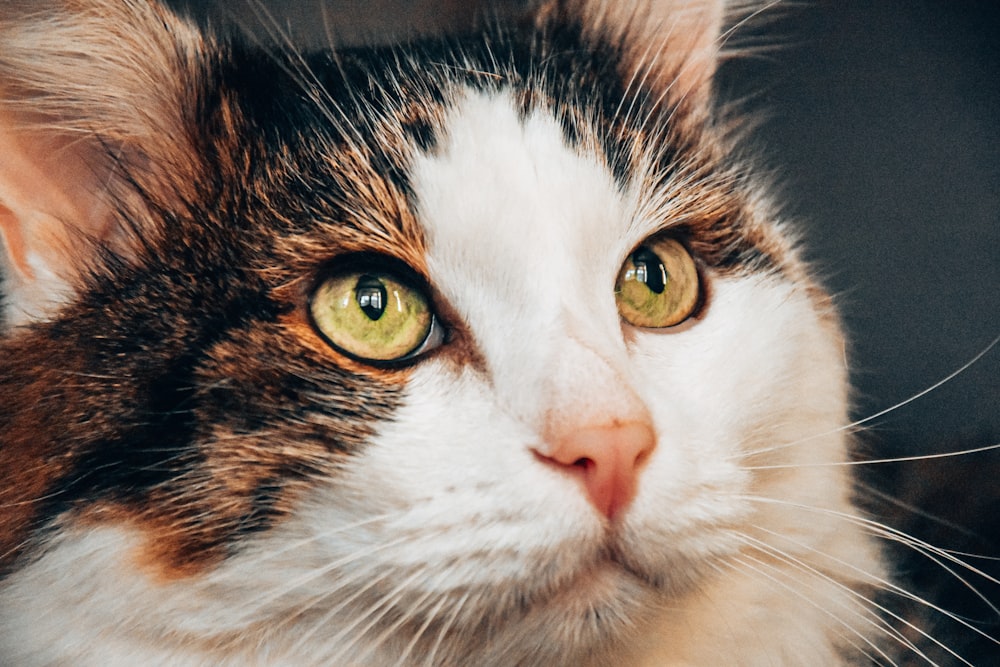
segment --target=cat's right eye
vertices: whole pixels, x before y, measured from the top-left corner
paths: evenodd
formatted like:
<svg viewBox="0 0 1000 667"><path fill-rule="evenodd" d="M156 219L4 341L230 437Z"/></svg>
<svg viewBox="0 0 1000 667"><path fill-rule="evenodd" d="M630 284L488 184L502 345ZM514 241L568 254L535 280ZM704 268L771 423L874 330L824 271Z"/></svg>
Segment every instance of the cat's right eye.
<svg viewBox="0 0 1000 667"><path fill-rule="evenodd" d="M390 271L372 269L347 271L326 278L314 292L310 302L310 313L315 326L323 337L336 349L357 360L373 363L388 363L410 359L441 344L444 339L425 292Z"/></svg>
<svg viewBox="0 0 1000 667"><path fill-rule="evenodd" d="M655 238L646 242L633 251L620 270L615 289L619 313L623 319L634 326L646 328L667 328L681 323L693 314L697 307L700 296L700 284L697 266L689 251L677 240L670 238Z"/></svg>

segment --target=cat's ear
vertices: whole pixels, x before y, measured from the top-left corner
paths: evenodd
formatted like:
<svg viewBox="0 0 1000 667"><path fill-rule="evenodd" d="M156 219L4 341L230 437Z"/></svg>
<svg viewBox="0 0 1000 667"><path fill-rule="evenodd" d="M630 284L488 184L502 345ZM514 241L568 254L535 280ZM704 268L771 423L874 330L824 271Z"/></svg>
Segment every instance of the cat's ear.
<svg viewBox="0 0 1000 667"><path fill-rule="evenodd" d="M141 200L170 182L180 182L190 162L185 102L202 39L194 29L154 3L131 0L26 0L6 3L0 21L0 238L0 268L3 272L5 318L9 325L42 317L72 294L79 279L94 266L96 253L112 252L127 258L137 229L124 229L123 221L141 227Z"/></svg>
<svg viewBox="0 0 1000 667"><path fill-rule="evenodd" d="M614 46L622 52L622 76L625 81L637 81L676 104L682 104L694 109L706 109L711 99L711 81L717 66L726 11L726 0L545 0L538 9L536 20L541 22L556 21L576 23L582 27L585 34Z"/></svg>

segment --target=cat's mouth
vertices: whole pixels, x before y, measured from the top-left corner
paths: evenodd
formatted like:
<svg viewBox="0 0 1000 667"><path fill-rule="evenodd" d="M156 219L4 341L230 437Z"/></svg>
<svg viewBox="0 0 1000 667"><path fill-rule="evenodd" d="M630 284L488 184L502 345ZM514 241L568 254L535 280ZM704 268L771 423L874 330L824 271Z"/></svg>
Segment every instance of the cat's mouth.
<svg viewBox="0 0 1000 667"><path fill-rule="evenodd" d="M642 614L644 609L648 610L652 597L660 601L685 595L703 579L705 562L686 558L681 562L666 558L651 560L645 559L631 547L621 532L612 528L590 557L578 561L573 568L555 579L535 597L535 603L571 612L575 609L592 614L604 609L634 620L633 614Z"/></svg>
<svg viewBox="0 0 1000 667"><path fill-rule="evenodd" d="M612 606L616 607L629 606L651 595L661 595L665 588L663 578L638 567L628 559L614 543L610 542L596 552L594 558L580 564L564 576L560 577L541 593L536 603L559 608L569 612L578 607L581 613L593 614L602 607Z"/></svg>

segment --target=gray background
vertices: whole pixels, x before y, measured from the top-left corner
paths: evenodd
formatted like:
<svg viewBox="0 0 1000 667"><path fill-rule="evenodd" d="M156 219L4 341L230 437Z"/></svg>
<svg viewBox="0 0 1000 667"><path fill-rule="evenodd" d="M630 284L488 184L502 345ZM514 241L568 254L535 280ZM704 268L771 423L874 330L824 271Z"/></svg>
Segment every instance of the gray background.
<svg viewBox="0 0 1000 667"><path fill-rule="evenodd" d="M734 96L752 96L751 107L768 115L757 139L783 177L789 210L801 219L811 256L825 282L837 295L850 333L858 418L882 410L931 386L983 350L1000 331L1000 22L992 0L907 0L871 2L820 0L772 11L767 26L744 32L745 42L778 44L723 69L722 88ZM194 13L260 30L262 8L307 41L325 41L323 4L336 40L354 41L465 25L483 4L458 0L263 0L255 11L248 2L191 3ZM1000 442L1000 348L995 348L973 367L933 393L870 423L872 434L891 448L939 450Z"/></svg>

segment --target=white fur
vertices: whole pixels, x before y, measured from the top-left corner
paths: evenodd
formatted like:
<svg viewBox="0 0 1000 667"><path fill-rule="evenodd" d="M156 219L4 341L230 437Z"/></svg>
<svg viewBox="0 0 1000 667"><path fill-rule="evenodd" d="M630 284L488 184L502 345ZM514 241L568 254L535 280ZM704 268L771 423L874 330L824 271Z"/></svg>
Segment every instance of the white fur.
<svg viewBox="0 0 1000 667"><path fill-rule="evenodd" d="M521 123L507 94L468 93L449 116L441 149L418 160L411 175L429 242L427 261L432 281L459 314L485 359L482 370L431 360L417 366L408 387L406 404L336 479L305 502L298 515L204 578L160 586L130 566L124 546L138 539L118 528L70 534L35 564L15 574L0 595L0 654L15 656L19 664L129 665L140 664L393 664L405 649L404 664L786 666L835 664L838 643L863 645L874 632L851 588L880 576L872 547L859 529L829 513L853 514L844 467L813 465L783 470L755 470L750 466L834 462L845 459L845 375L836 332L822 318L804 289L779 276L706 274L713 295L702 317L673 331L628 331L617 314L613 290L616 273L631 249L670 221L642 218L651 208L635 186L620 190L599 158L569 149L554 118L538 111ZM650 418L658 440L614 544L633 574L600 558L611 530L573 480L535 458L546 422L635 417ZM247 633L240 652L223 657L212 645L232 631ZM777 556L751 547L752 539L774 546ZM642 577L662 581L660 590L643 583Z"/></svg>

